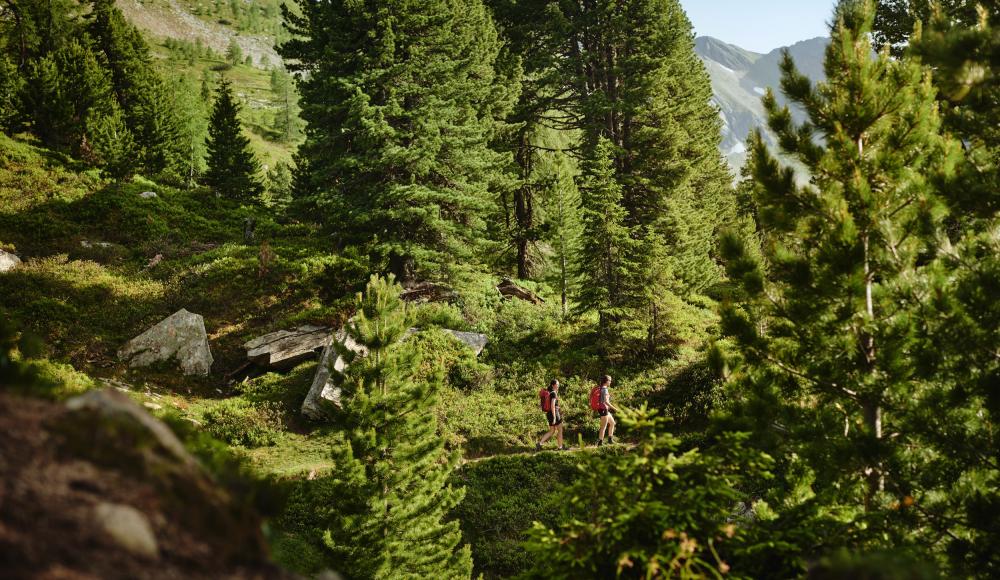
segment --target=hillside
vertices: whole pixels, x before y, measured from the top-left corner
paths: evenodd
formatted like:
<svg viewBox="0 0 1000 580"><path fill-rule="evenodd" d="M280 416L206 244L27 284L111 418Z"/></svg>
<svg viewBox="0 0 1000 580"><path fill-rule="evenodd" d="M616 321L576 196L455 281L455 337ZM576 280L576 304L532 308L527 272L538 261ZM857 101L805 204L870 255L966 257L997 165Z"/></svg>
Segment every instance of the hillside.
<svg viewBox="0 0 1000 580"><path fill-rule="evenodd" d="M329 426L304 419L300 410L318 363L310 359L290 369L234 382L226 375L244 363L243 342L266 333L307 323L337 328L351 311L352 295L364 277L347 258L331 252L313 225L278 222L269 210L213 199L205 188L177 189L139 178L124 186L106 180L69 157L52 153L26 139L0 136L0 247L18 253L24 264L0 277L0 307L17 327L41 339L49 362L42 367L44 376L62 386L47 396L61 399L95 388L120 388L155 415L187 427L189 442L204 453L203 436L216 437L245 465L245 478L276 482L288 503L280 518L271 521L270 547L278 564L307 574L324 568L322 533L325 519L315 508L325 502L334 468ZM553 522L544 503L525 508L526 492L572 478L576 461L569 457L553 462L528 455L539 432L536 390L552 376L563 376L568 441L592 443L597 433L585 400L591 377L611 369L622 382L619 404L630 407L651 400L675 413L680 425L696 426L702 420L715 383L699 350L714 316L707 308L678 303L681 342L664 365L608 368L603 365L589 319L563 321L552 288L522 281L547 300L540 305L499 296L493 275L471 274L455 282L456 300L418 304L415 313L422 347L445 363L445 394L441 410L442 434L449 448L462 449L466 459L487 458L470 464L453 476L469 488L467 499L456 513L473 548L477 569L492 579L525 569L519 557L521 534L535 519ZM172 363L132 370L116 354L126 341L182 307L203 316L214 361L209 377L182 376ZM490 339L485 351L478 357L434 328L480 331ZM245 244L242 238L243 221L257 219L257 242ZM266 241L275 256L262 271L261 242ZM513 482L499 493L498 482Z"/></svg>
<svg viewBox="0 0 1000 580"><path fill-rule="evenodd" d="M714 96L713 101L719 109L723 124L721 149L731 167L738 172L746 157L745 140L752 129L763 129L765 137L772 145L776 142L767 127L766 116L759 100L768 88L774 91L780 102L784 101L780 89L780 63L783 51L787 49L796 63L799 71L815 82L825 79L822 64L825 48L830 40L821 37L803 41L790 46L776 49L766 54L754 53L711 37L698 37L695 42L696 51L710 74ZM796 114L796 119L801 120L801 115Z"/></svg>

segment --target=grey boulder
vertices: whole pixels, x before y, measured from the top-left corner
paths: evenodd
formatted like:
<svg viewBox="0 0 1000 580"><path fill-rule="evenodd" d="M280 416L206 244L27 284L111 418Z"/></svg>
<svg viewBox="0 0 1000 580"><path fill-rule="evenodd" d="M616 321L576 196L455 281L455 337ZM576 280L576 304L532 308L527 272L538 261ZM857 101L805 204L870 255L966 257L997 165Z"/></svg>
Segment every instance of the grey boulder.
<svg viewBox="0 0 1000 580"><path fill-rule="evenodd" d="M142 512L131 506L104 502L94 506L94 518L103 531L125 550L138 555L153 559L157 558L159 553L158 544L151 525L147 517Z"/></svg>
<svg viewBox="0 0 1000 580"><path fill-rule="evenodd" d="M14 254L0 249L0 273L8 272L21 264L21 260Z"/></svg>
<svg viewBox="0 0 1000 580"><path fill-rule="evenodd" d="M213 361L202 316L181 309L125 344L118 353L120 359L128 361L130 367L142 367L158 362L176 360L185 375L208 376Z"/></svg>

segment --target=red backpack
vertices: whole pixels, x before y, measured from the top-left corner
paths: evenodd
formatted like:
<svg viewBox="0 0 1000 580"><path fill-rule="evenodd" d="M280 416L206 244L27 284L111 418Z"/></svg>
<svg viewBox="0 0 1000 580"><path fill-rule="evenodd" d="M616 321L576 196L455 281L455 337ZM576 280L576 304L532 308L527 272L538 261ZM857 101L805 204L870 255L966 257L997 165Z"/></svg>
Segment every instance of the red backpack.
<svg viewBox="0 0 1000 580"><path fill-rule="evenodd" d="M539 391L540 404L542 412L547 412L551 411L551 403L550 392L545 387Z"/></svg>
<svg viewBox="0 0 1000 580"><path fill-rule="evenodd" d="M602 410L601 399L601 386L596 386L591 389L590 394L590 408L595 411L599 411Z"/></svg>

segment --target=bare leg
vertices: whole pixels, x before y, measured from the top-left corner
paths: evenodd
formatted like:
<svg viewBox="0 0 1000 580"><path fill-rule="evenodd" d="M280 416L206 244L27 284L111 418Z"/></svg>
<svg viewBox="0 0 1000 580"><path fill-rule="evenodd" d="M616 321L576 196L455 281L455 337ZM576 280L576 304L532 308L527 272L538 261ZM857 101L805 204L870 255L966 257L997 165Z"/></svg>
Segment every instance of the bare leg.
<svg viewBox="0 0 1000 580"><path fill-rule="evenodd" d="M608 420L608 436L613 438L615 430L616 421L609 411L607 418Z"/></svg>
<svg viewBox="0 0 1000 580"><path fill-rule="evenodd" d="M549 431L543 436L539 442L540 444L544 444L546 442L555 434L557 427L555 426L550 426Z"/></svg>
<svg viewBox="0 0 1000 580"><path fill-rule="evenodd" d="M556 435L557 437L557 443L560 448L563 447L563 425L561 424L556 427L557 429Z"/></svg>
<svg viewBox="0 0 1000 580"><path fill-rule="evenodd" d="M605 435L605 431L607 430L608 426L608 422L610 418L610 414L600 417L599 440L603 440Z"/></svg>

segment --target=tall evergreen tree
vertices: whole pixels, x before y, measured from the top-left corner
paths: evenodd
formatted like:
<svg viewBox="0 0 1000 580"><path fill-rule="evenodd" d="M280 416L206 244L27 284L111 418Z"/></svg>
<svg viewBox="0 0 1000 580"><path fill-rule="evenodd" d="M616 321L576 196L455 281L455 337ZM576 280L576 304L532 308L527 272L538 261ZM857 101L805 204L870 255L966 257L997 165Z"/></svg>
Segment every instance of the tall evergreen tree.
<svg viewBox="0 0 1000 580"><path fill-rule="evenodd" d="M493 205L492 184L500 180L509 159L488 146L510 104L509 89L493 70L501 44L491 18L479 0L360 2L335 1L331 5L300 1L301 16L284 11L293 39L280 48L293 69L304 72L300 85L302 116L307 122L306 140L299 150L297 196L317 210L322 222L335 232L340 244L361 246L369 255L373 268L393 270L404 283L416 273L440 276L450 265L476 260L483 241L484 217Z"/></svg>
<svg viewBox="0 0 1000 580"><path fill-rule="evenodd" d="M931 499L939 490L925 489L924 468L933 465L935 454L908 425L920 399L932 389L915 371L922 365L915 355L930 322L925 307L929 258L934 253L945 210L936 184L954 168L959 148L941 136L934 90L925 71L915 63L893 59L885 50L873 58L870 35L875 6L868 0L844 0L838 5L825 64L828 80L813 88L787 55L782 63L782 89L790 101L802 107L810 120L796 128L788 108L779 109L772 94L763 101L783 150L803 163L813 176L809 185L797 186L792 169L782 168L757 139L752 159L767 271L742 242L730 239L725 246L730 277L740 282L741 298L722 309L724 331L736 338L742 366L737 365L734 416L738 426L755 431L755 441L778 457L784 479L773 500L808 511L822 505L819 517L847 542L884 541L902 547L926 532L920 543L940 541L942 530L907 508ZM810 507L803 507L802 486L809 488Z"/></svg>
<svg viewBox="0 0 1000 580"><path fill-rule="evenodd" d="M949 492L941 495L942 500L921 506L933 521L948 523L947 553L957 576L994 577L1000 574L1000 559L995 548L1000 538L1000 468L995 459L1000 453L995 427L1000 419L1000 396L997 387L1000 368L995 354L1000 348L1000 318L995 297L1000 286L1000 254L996 234L1000 216L1000 165L997 160L1000 149L1000 87L998 70L1000 7L997 2L984 2L976 20L952 18L946 10L925 23L922 33L911 39L911 51L933 67L935 81L945 97L944 116L947 127L962 138L966 156L958 178L947 185L947 199L960 219L951 219L948 238L942 240L934 283L930 291L937 316L926 332L931 338L919 353L921 374L937 384L937 390L921 400L921 413L915 413L910 428L926 437L929 446L939 449L938 462L928 481Z"/></svg>
<svg viewBox="0 0 1000 580"><path fill-rule="evenodd" d="M469 578L473 564L468 546L459 548L461 533L457 521L445 522L446 514L460 502L465 491L447 484L459 458L459 453L448 454L439 435L435 409L439 399L440 371L421 381L414 377L422 359L413 341L402 341L409 327L410 313L400 297L402 289L392 278L372 277L364 294L358 294L356 316L345 326L345 336L368 351L363 357L341 347L350 367L341 378L343 407L336 420L345 427L345 446L337 452L338 473L342 484L342 508L330 531L330 546L356 578Z"/></svg>
<svg viewBox="0 0 1000 580"><path fill-rule="evenodd" d="M221 76L208 130L207 149L208 153L207 166L204 182L215 190L218 195L245 203L257 203L263 187L259 179L260 167L250 147L250 140L243 132L238 116L240 108L233 93L231 84L225 77Z"/></svg>
<svg viewBox="0 0 1000 580"><path fill-rule="evenodd" d="M578 97L570 110L578 116L585 143L592 145L602 135L614 145L614 166L622 191L628 226L653 227L669 244L672 266L691 291L699 291L718 280L719 273L712 257L716 228L733 219L725 212L731 192L731 178L718 150L720 132L717 112L710 103L712 94L708 75L694 51L691 25L677 0L647 0L626 3L604 0L595 2L560 4L569 29L566 81Z"/></svg>
<svg viewBox="0 0 1000 580"><path fill-rule="evenodd" d="M179 110L175 107L170 90L154 68L148 46L138 30L128 22L112 0L92 0L91 5L89 32L93 38L103 66L109 73L115 97L135 138L138 167L151 174L176 179L186 174L189 145L183 130Z"/></svg>
<svg viewBox="0 0 1000 580"><path fill-rule="evenodd" d="M626 224L627 212L622 202L622 188L616 177L613 164L614 147L608 139L600 138L597 142L593 153L589 154L583 167L580 185L583 232L576 266L580 282L580 293L576 304L579 311L598 311L602 328L608 331L601 336L616 336L614 325L628 319L631 314L629 308L635 304L637 290L635 283L638 255L638 244L633 238L633 230Z"/></svg>

